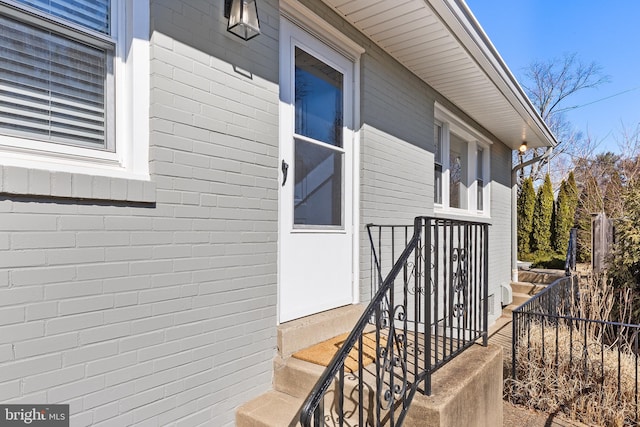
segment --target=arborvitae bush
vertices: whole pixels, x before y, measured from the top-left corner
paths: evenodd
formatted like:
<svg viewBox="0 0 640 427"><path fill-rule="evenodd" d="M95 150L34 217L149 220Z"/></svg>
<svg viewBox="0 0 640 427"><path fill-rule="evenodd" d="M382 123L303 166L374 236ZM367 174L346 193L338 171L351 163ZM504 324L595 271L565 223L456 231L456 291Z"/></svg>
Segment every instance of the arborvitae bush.
<svg viewBox="0 0 640 427"><path fill-rule="evenodd" d="M577 190L572 171L567 180L562 181L557 197L555 214L555 220L553 228L554 244L554 249L558 252L564 253L567 249L570 231L574 224L575 213L578 201Z"/></svg>
<svg viewBox="0 0 640 427"><path fill-rule="evenodd" d="M538 189L532 224L532 250L538 252L548 252L552 250L551 238L552 230L552 220L554 205L553 189L549 175L547 173L543 185Z"/></svg>
<svg viewBox="0 0 640 427"><path fill-rule="evenodd" d="M518 227L517 231L518 247L518 256L521 257L531 252L530 238L531 237L533 216L536 199L536 195L531 178L527 177L523 181L519 190L517 208L517 221Z"/></svg>

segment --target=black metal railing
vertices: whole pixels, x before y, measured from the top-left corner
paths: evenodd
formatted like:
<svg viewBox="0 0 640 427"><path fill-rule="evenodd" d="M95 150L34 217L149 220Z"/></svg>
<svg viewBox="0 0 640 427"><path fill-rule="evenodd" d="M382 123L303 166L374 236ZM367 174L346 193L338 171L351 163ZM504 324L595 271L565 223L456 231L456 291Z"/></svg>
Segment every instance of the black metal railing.
<svg viewBox="0 0 640 427"><path fill-rule="evenodd" d="M518 359L517 356L519 347L523 344L522 339L527 337L527 342L523 345L530 345L531 333L531 325L540 323L544 332L544 323L551 320L566 316L570 317L574 308L578 306L576 300L579 296L577 290L577 276L570 276L558 279L540 292L518 307L512 313L512 331L513 335L512 356L512 378L516 377Z"/></svg>
<svg viewBox="0 0 640 427"><path fill-rule="evenodd" d="M601 411L600 422L613 425L637 426L639 421L638 340L640 325L580 318L581 309L578 277L574 275L559 279L528 301L513 311L513 343L511 385L515 390L519 381L523 388L511 393L526 400L532 384L537 384L534 394L553 401L558 408L566 408L570 414ZM614 415L607 419L607 411ZM610 422L615 417L615 423Z"/></svg>
<svg viewBox="0 0 640 427"><path fill-rule="evenodd" d="M577 240L577 228L571 228L570 231L569 239L566 257L565 266L565 272L567 276L571 275L576 269Z"/></svg>
<svg viewBox="0 0 640 427"><path fill-rule="evenodd" d="M488 228L487 224L422 217L417 217L412 226L395 226L367 225L372 251L372 299L357 323L318 381L302 407L300 419L303 426L338 425L401 426L414 394L431 394L431 376L434 372L480 339L487 345L488 300ZM383 280L383 271L389 272Z"/></svg>

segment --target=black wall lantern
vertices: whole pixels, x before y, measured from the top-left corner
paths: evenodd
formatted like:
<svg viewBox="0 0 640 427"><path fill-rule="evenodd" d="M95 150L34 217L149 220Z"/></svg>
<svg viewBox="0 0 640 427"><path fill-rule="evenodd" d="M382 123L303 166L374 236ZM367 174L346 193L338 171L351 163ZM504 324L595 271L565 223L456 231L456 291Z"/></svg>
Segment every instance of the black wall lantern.
<svg viewBox="0 0 640 427"><path fill-rule="evenodd" d="M260 34L260 30L259 23L256 0L225 0L225 17L228 18L228 24L227 31L245 40L249 40Z"/></svg>

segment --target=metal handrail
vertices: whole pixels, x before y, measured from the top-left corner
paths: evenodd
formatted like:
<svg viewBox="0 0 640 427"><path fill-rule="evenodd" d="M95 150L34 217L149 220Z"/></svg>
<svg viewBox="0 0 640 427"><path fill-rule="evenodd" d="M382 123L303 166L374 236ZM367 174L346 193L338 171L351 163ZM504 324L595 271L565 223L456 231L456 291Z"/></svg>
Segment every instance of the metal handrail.
<svg viewBox="0 0 640 427"><path fill-rule="evenodd" d="M320 405L320 400L324 398L325 393L333 382L335 376L343 366L348 355L360 338L371 317L384 298L391 285L402 269L404 264L412 253L416 248L420 239L420 219L416 218L414 222L414 233L409 243L400 256L392 269L380 287L340 349L334 356L312 390L304 404L301 411L301 422L303 426L307 427L311 426L312 417L316 410Z"/></svg>
<svg viewBox="0 0 640 427"><path fill-rule="evenodd" d="M304 427L324 425L327 417L335 417L336 425L344 425L347 416L359 416L358 425L401 425L419 385L423 383L422 394L431 394L431 374L482 338L483 345L487 345L488 305L488 224L423 217L415 217L412 231L410 226L367 226L372 252L372 267L376 271L374 295L356 324L315 385L302 406L300 420ZM372 322L375 326L375 374L375 384L367 385L363 379L363 333ZM357 409L345 410L345 378L360 381L346 403L356 401ZM345 376L345 361L356 344L358 348L358 369ZM325 413L325 395L335 382L336 387L330 412ZM382 257L391 259L392 267L386 277L382 279ZM378 227L378 249L372 234L373 227ZM399 256L395 257L395 243L401 244L403 249ZM400 287L395 285L395 280L403 281ZM364 399L365 390L373 394ZM384 246L391 239L391 248ZM377 406L364 408L368 404Z"/></svg>

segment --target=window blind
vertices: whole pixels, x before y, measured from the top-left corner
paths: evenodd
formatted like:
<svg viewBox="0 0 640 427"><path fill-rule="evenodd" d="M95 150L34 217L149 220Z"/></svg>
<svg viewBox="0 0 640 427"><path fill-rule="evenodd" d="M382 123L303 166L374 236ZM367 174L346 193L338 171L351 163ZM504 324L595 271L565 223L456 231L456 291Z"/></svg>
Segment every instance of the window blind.
<svg viewBox="0 0 640 427"><path fill-rule="evenodd" d="M67 144L107 149L107 118L105 102L109 76L113 76L112 63L113 52L106 49L90 46L47 30L5 17L0 17L0 103L0 133Z"/></svg>
<svg viewBox="0 0 640 427"><path fill-rule="evenodd" d="M111 0L18 0L19 3L29 6L47 13L54 16L65 19L84 27L90 29L106 34L110 34L110 6Z"/></svg>

